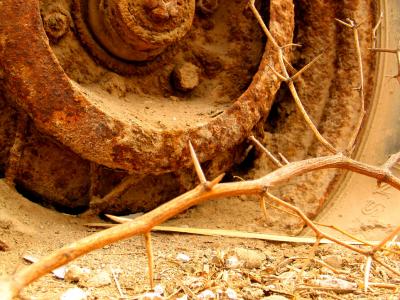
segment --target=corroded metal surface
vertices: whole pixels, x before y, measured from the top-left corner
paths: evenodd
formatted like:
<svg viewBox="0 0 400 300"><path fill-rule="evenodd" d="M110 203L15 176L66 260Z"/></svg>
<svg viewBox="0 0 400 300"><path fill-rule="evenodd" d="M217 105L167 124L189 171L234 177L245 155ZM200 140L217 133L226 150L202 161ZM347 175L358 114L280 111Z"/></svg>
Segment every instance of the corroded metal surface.
<svg viewBox="0 0 400 300"><path fill-rule="evenodd" d="M61 69L49 47L40 16L38 2L34 1L29 2L13 0L3 1L3 7L0 13L2 32L1 67L6 75L3 81L3 88L6 97L30 116L40 131L49 135L84 158L111 168L120 168L131 172L150 173L170 172L191 164L187 144L191 139L202 161L208 160L242 142L255 125L268 110L273 96L279 85L275 77L270 74L266 65L273 53L266 54L249 88L225 111L205 124L195 126L191 128L171 131L160 131L125 123L108 115L106 111L101 110L91 103L90 99L75 89L73 84ZM280 5L273 14L280 22L273 22L272 30L284 43L290 41L293 27L292 15L287 13L292 7L291 1L280 1ZM286 13L279 14L279 9Z"/></svg>
<svg viewBox="0 0 400 300"><path fill-rule="evenodd" d="M174 46L168 47L170 41L166 41L157 46L163 52L154 59L147 62L128 62L115 55L110 55L89 31L87 25L79 15L82 1L73 1L73 6L58 6L53 1L45 11L40 1L5 0L0 2L0 91L3 96L0 100L1 116L0 141L3 149L0 153L0 173L13 173L12 180L19 190L35 200L63 209L84 209L106 195L130 174L134 174L134 185L120 197L120 201L99 204L99 209L118 212L148 210L193 186L195 177L190 168L191 162L187 144L191 140L209 177L228 169L242 158L246 146L241 144L261 119L267 116L274 96L280 85L278 80L268 67L268 63L277 63L277 58L268 44L253 78L240 97L232 99L230 104L213 116L201 122L194 122L189 126L157 128L139 123L129 122L99 105L88 91L90 87L82 87L75 78L71 79L65 69L69 63L60 64L61 57L56 57L53 46L72 36L80 40L94 61L119 74L148 74L163 67L176 53ZM281 44L291 43L294 24L293 3L288 0L272 0L269 7L271 30ZM213 78L224 68L216 58L206 58L204 49L197 49L193 55L201 62L203 69L198 71L202 77ZM211 30L213 25L206 19L218 9L218 0L209 12L203 1L199 1L204 7L195 8L200 16L196 26ZM189 89L185 87L197 71L186 77L176 76L174 85L178 90L178 95L184 98L187 92L193 90L200 83L191 84ZM231 36L242 40L244 44L251 41L244 33L232 31ZM251 20L258 27L249 10L244 5L243 18ZM26 123L18 123L20 119L27 119ZM13 150L18 149L18 153L10 154ZM194 1L187 1L191 6Z"/></svg>

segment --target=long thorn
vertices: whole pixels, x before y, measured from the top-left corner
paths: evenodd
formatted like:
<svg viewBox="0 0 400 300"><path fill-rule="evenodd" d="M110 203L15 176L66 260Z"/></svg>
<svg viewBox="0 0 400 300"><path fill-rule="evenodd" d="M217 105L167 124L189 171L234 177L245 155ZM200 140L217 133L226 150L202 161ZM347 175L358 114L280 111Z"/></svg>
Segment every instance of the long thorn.
<svg viewBox="0 0 400 300"><path fill-rule="evenodd" d="M397 53L398 50L396 49L380 48L369 48L369 50L377 52L393 53Z"/></svg>
<svg viewBox="0 0 400 300"><path fill-rule="evenodd" d="M268 216L266 207L265 202L264 196L260 196L260 206L266 220L267 220Z"/></svg>
<svg viewBox="0 0 400 300"><path fill-rule="evenodd" d="M279 155L281 159L286 165L290 163L289 161L282 153L278 152L278 156Z"/></svg>
<svg viewBox="0 0 400 300"><path fill-rule="evenodd" d="M253 136L251 136L248 138L252 141L265 152L269 159L278 167L282 167L283 166L279 160L275 158L275 156L265 147Z"/></svg>
<svg viewBox="0 0 400 300"><path fill-rule="evenodd" d="M222 173L212 180L207 182L207 188L210 190L216 185L220 183L224 177L225 175L225 173Z"/></svg>
<svg viewBox="0 0 400 300"><path fill-rule="evenodd" d="M189 147L192 160L195 167L195 170L199 179L201 184L205 185L207 181L196 154L191 142L189 140Z"/></svg>
<svg viewBox="0 0 400 300"><path fill-rule="evenodd" d="M313 59L306 65L290 78L293 80L296 80L300 75L306 71L316 62L322 57L323 53L321 53Z"/></svg>
<svg viewBox="0 0 400 300"><path fill-rule="evenodd" d="M148 262L149 276L151 290L152 289L154 288L154 262L152 246L151 237L151 232L146 232L144 235L145 241L146 251Z"/></svg>
<svg viewBox="0 0 400 300"><path fill-rule="evenodd" d="M369 283L369 279L372 263L372 257L370 256L368 256L366 262L364 270L364 292L366 293L368 291Z"/></svg>

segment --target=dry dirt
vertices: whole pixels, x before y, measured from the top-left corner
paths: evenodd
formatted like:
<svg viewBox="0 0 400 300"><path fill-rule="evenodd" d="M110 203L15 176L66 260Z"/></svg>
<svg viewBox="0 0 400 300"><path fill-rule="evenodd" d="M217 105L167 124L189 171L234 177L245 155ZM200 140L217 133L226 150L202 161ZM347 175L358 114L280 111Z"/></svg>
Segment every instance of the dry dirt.
<svg viewBox="0 0 400 300"><path fill-rule="evenodd" d="M219 294L220 299L229 299L226 292L236 293L238 299L259 299L273 295L277 295L293 299L397 299L399 293L393 289L373 287L368 293L363 293L361 287L338 293L327 290L306 287L323 275L348 281L352 285L361 285L364 257L334 245L324 245L319 247L315 257L332 264L342 274L336 274L316 261L306 266L304 258L308 257L312 249L311 245L284 243L274 243L262 240L201 236L181 234L156 233L152 235L154 246L156 282L164 287L164 296L172 300L185 294L194 299L206 289ZM85 227L86 223L105 222L97 218L87 218L61 214L42 207L27 200L6 185L4 181L0 182L0 276L10 274L25 264L22 258L25 254L41 257L66 244L88 235L98 229ZM91 269L93 275L99 270L105 270L111 277L111 269L120 271L119 280L122 290L127 299L136 299L150 290L147 275L147 265L143 237L134 237L93 252L69 264ZM191 209L166 224L184 227L193 226L267 232L258 209L258 202L234 198L222 200L225 206L223 215L218 203L211 201L206 207L201 206ZM82 283L70 283L47 274L22 292L21 299L58 299L60 295L70 288L81 286L89 295L89 299L117 299L121 298L114 281L103 287L95 287ZM382 282L399 285L398 278L381 267L374 264L371 275L371 282ZM383 259L389 264L398 268L400 264L400 256L389 255ZM176 258L178 254L188 255L190 259L187 263ZM235 212L235 207L241 205L241 219ZM239 265L236 265L235 257L239 258ZM233 205L226 205L228 200Z"/></svg>
<svg viewBox="0 0 400 300"><path fill-rule="evenodd" d="M399 299L399 291L389 287L400 285L399 278L378 265L373 265L370 282L388 283L389 288L373 287L365 294L362 288L364 257L335 245L322 245L317 249L315 258L330 263L341 274L336 274L316 261L307 264L305 260L313 250L311 245L272 242L260 240L164 233L153 233L156 282L164 287L163 297L173 299L186 295L194 299L207 289L218 295L220 299L228 299L227 291L234 290L238 298L260 299L274 295L292 299ZM84 57L71 63L75 48L63 48L66 44L81 47L77 41L72 42L68 37L54 48L55 53L69 76L80 84L80 89L91 95L97 104L108 108L108 99L114 101L115 114L126 114L117 107L133 107L150 115L163 116L161 124L152 118L142 120L136 115L126 115L126 118L160 127L189 126L193 119L193 111L199 123L212 117L243 92L260 58L262 48L261 33L258 29L253 31L248 43L258 42L247 57L248 49L242 49L233 41L223 50L214 45L218 40L207 40L211 48L202 50L228 53L232 56L243 55L237 62L225 61L227 78L220 79L230 84L224 87L202 83L201 92L210 96L203 102L196 101L198 95L172 95L170 90L159 87L166 82L173 63L167 72L160 70L153 91L135 91L132 86L148 86L152 78L139 78L132 82L87 62ZM89 228L84 224L105 221L95 217L71 216L42 207L24 198L0 180L0 276L8 275L25 264L22 258L25 254L41 257L64 245L86 236L99 229ZM357 79L356 59L351 50L352 36L347 32L338 32L333 25L323 29L329 33L318 38L300 29L298 39L306 44L301 53L294 53L295 61L300 65L311 60L324 45L340 43L346 53L340 53L346 59L347 69L339 74L335 73L334 59L329 59L338 49L326 49L327 59L317 64L317 71L306 75L298 86L313 119L322 120L321 127L324 134L336 142L338 133L324 123L334 123L343 130L349 130L351 124L343 124L345 113L355 119L354 107L358 107L359 102L356 91L349 92L349 77ZM274 224L282 230L298 230L299 220L291 220L271 209L271 219L265 222L257 198L237 197L209 202L195 207L167 222L170 226L228 229L256 232L271 233L270 225ZM134 237L93 252L70 264L90 268L94 274L97 270L104 270L111 276L111 269L121 271L118 282L128 299L135 299L150 290L143 237ZM281 95L274 109L278 112L269 124L279 123L278 127L266 126L265 142L273 151L285 153L292 161L321 154L321 149L315 146L311 133L304 134L306 127L286 95ZM122 298L114 281L104 287L87 287L81 283L72 283L47 275L24 290L21 299L57 299L69 288L80 286L89 293L89 299L115 299ZM354 210L344 206L349 214L329 220L339 224L358 225L350 231L364 238L380 237L396 225L397 216L383 222L377 217L364 226L352 218ZM326 186L318 188L322 191L317 193L312 181L305 181L300 190L291 184L281 190L293 203L297 199L303 200L309 195L308 205L319 205L320 193L325 197ZM309 287L322 276L346 280L352 289L342 291ZM297 26L315 31L322 16L310 15L304 18ZM219 24L230 21L228 12L220 15L222 21L212 28L214 37L230 38ZM258 177L269 171L268 164L262 156L256 163L252 177ZM176 103L190 96L193 101L181 106L176 119L170 119L167 112L176 111ZM364 58L369 80L373 80L374 58L368 55ZM388 255L382 259L394 268L400 268L400 256ZM323 110L319 101L327 98L347 101L327 103ZM237 267L231 257L238 257L237 251L246 252L248 257L240 257ZM229 89L230 94L214 103L214 97ZM190 256L187 263L176 258L180 253ZM238 28L256 25L253 19L248 23L243 21ZM307 178L328 176L327 185L335 174L322 174ZM238 61L247 61L245 76ZM375 20L371 17L364 21L370 29ZM210 25L198 23L196 29L200 31ZM329 90L320 88L329 82L334 82ZM253 268L241 266L242 262L253 264ZM363 45L364 50L371 44L367 38ZM157 97L168 98L170 102L161 102ZM238 84L234 80L239 77L244 80ZM367 90L368 95L372 93L372 85ZM44 7L52 1L42 1ZM199 47L188 42L187 47ZM314 5L324 5L316 0ZM307 98L307 94L317 95ZM221 53L214 53L217 58Z"/></svg>

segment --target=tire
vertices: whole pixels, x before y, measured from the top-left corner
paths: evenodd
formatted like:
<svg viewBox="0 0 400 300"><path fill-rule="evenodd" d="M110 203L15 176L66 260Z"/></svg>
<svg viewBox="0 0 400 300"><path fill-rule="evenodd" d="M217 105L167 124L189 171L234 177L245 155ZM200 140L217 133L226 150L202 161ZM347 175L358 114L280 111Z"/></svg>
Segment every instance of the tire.
<svg viewBox="0 0 400 300"><path fill-rule="evenodd" d="M328 200L327 204L315 220L329 224L339 224L343 229L360 234L364 238L373 240L379 239L400 223L399 213L400 209L400 192L387 185L378 185L376 181L366 177L354 174L349 172L340 182L337 189ZM374 165L380 165L386 161L390 155L398 152L400 148L400 95L400 82L395 78L387 76L398 74L399 70L395 54L387 53L380 53L376 59L376 72L371 107L367 122L363 130L360 143L355 154L355 159ZM396 48L400 39L400 2L393 0L379 1L379 11L383 12L384 17L378 33L377 48ZM394 173L400 175L398 165L393 168Z"/></svg>

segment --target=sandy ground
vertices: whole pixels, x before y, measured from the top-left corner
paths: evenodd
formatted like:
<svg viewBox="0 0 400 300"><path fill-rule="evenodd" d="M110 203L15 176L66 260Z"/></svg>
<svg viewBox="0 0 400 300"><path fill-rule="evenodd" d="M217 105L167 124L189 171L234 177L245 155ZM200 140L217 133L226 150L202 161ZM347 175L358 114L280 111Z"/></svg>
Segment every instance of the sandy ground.
<svg viewBox="0 0 400 300"><path fill-rule="evenodd" d="M262 240L188 235L184 234L154 233L152 238L154 245L156 284L163 287L163 296L169 299L175 299L184 295L194 299L213 299L200 296L205 291L210 291L222 299L234 299L234 295L239 299L262 299L274 295L292 299L395 299L400 295L395 289L373 287L365 294L362 289L362 269L366 258L335 245L322 245L317 249L315 258L333 265L329 270L316 260L308 265L304 259L308 257L312 249L311 245L284 243L274 243ZM37 257L41 257L66 244L88 235L97 230L84 226L89 222L105 222L96 218L91 219L61 214L44 208L25 199L1 181L0 186L0 276L12 274L16 269L24 267L23 255L29 254ZM91 269L89 280L85 277L74 283L47 275L25 289L22 295L22 299L57 299L70 288L80 287L89 294L89 299L122 299L115 282L111 276L112 270L120 272L118 281L121 286L122 293L129 299L136 299L150 290L147 274L147 264L143 237L133 237L88 254L71 263L68 267L74 266ZM233 199L232 204L242 203L241 207L244 218L225 222L225 226L217 225L212 228L234 228L239 230L260 231L263 225L257 210L258 202ZM216 202L207 206L196 207L170 221L167 225L178 225L182 227L194 226L197 218L199 227L205 225L198 215L200 210L207 210L210 216L210 225L213 221L212 208L218 209ZM390 287L399 288L399 278L380 266L373 264L370 282L385 282ZM328 280L342 279L341 288L334 282L335 289L309 287ZM400 267L400 255L389 254L381 258L396 269ZM99 270L104 271L108 277L103 286L96 276ZM178 255L188 255L187 263L184 256L179 260Z"/></svg>

